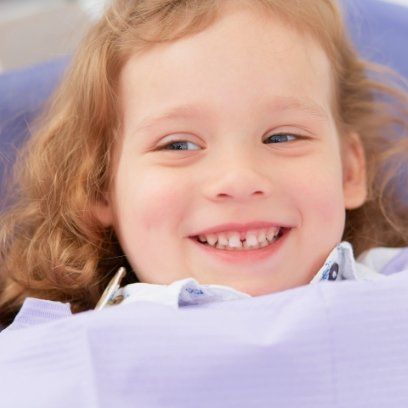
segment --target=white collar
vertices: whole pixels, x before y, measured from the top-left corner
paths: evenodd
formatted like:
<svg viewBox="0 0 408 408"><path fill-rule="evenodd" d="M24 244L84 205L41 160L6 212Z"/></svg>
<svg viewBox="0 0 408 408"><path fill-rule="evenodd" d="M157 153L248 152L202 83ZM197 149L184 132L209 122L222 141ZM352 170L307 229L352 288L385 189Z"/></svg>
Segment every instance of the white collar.
<svg viewBox="0 0 408 408"><path fill-rule="evenodd" d="M176 308L191 305L195 305L217 301L240 299L251 297L250 295L236 290L228 286L209 284L201 284L193 278L180 279L168 285L144 283L139 283L129 284L116 290L109 300L108 305L131 303L141 301L156 302ZM383 277L382 275L363 264L355 261L352 248L349 242L343 241L334 248L329 255L323 265L310 282L313 284L322 281L357 280L371 280Z"/></svg>

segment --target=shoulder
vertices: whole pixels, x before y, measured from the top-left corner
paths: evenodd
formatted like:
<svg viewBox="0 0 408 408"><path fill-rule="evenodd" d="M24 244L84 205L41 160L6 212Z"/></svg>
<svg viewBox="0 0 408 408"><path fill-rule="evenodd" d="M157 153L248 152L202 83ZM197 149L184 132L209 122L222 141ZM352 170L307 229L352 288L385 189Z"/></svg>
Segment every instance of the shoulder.
<svg viewBox="0 0 408 408"><path fill-rule="evenodd" d="M65 303L28 297L25 300L20 310L11 324L5 328L0 326L0 331L4 332L14 330L22 329L27 327L45 323L51 321L70 316L72 315L69 303Z"/></svg>
<svg viewBox="0 0 408 408"><path fill-rule="evenodd" d="M356 259L357 263L371 270L384 275L389 275L407 270L408 270L408 247L403 247L395 248L389 247L375 247L364 252Z"/></svg>

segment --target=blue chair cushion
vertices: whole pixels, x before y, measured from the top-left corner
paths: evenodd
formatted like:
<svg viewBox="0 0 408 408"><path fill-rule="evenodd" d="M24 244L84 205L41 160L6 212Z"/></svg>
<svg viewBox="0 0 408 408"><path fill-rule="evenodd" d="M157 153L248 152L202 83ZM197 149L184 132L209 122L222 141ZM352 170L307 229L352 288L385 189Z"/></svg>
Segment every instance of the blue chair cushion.
<svg viewBox="0 0 408 408"><path fill-rule="evenodd" d="M362 56L367 59L376 62L389 66L408 79L408 53L403 50L406 49L408 41L408 7L403 6L378 0L342 0L343 8L346 22L353 41Z"/></svg>
<svg viewBox="0 0 408 408"><path fill-rule="evenodd" d="M30 125L40 112L42 107L56 86L68 62L68 57L64 57L55 60L27 68L19 70L10 71L0 75L0 198L4 187L4 176L6 172L10 170L15 158L17 149L27 137L30 132ZM0 200L0 210L2 206L2 200Z"/></svg>

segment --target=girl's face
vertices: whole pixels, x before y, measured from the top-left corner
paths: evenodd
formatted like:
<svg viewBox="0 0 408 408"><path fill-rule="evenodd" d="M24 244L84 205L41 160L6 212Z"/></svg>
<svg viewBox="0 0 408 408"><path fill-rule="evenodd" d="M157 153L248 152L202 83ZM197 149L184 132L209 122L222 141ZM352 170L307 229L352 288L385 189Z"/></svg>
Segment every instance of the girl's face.
<svg viewBox="0 0 408 408"><path fill-rule="evenodd" d="M113 225L122 247L140 282L169 284L178 279L193 277L201 283L227 285L255 296L307 284L317 272L333 247L341 241L345 220L345 209L360 206L365 198L364 159L358 139L341 147L331 109L333 94L329 59L317 42L285 25L278 19L242 8L226 11L218 22L202 33L170 43L155 46L142 54L130 58L120 75L120 92L123 124L120 143L116 152L114 186L95 213L106 226ZM239 232L239 240L244 240L246 231L265 231L273 234L275 227L287 227L283 236L268 246L260 249L221 250L197 242L196 237L214 229L227 235ZM347 159L342 160L341 149L345 151Z"/></svg>

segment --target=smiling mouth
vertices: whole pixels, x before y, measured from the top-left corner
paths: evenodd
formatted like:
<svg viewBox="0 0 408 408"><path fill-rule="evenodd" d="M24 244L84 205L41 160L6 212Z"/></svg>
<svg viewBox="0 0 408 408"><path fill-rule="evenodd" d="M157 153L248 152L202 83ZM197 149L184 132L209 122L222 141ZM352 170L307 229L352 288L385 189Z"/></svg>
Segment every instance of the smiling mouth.
<svg viewBox="0 0 408 408"><path fill-rule="evenodd" d="M248 252L261 251L267 248L272 246L284 236L286 235L291 228L280 227L279 231L274 237L270 239L266 239L262 241L254 242L248 242L244 239L239 239L240 243L236 240L234 246L221 244L217 241L211 245L204 239L203 241L202 237L197 236L191 237L194 240L201 245L205 246L209 249L212 249L225 252L225 251L232 252Z"/></svg>

